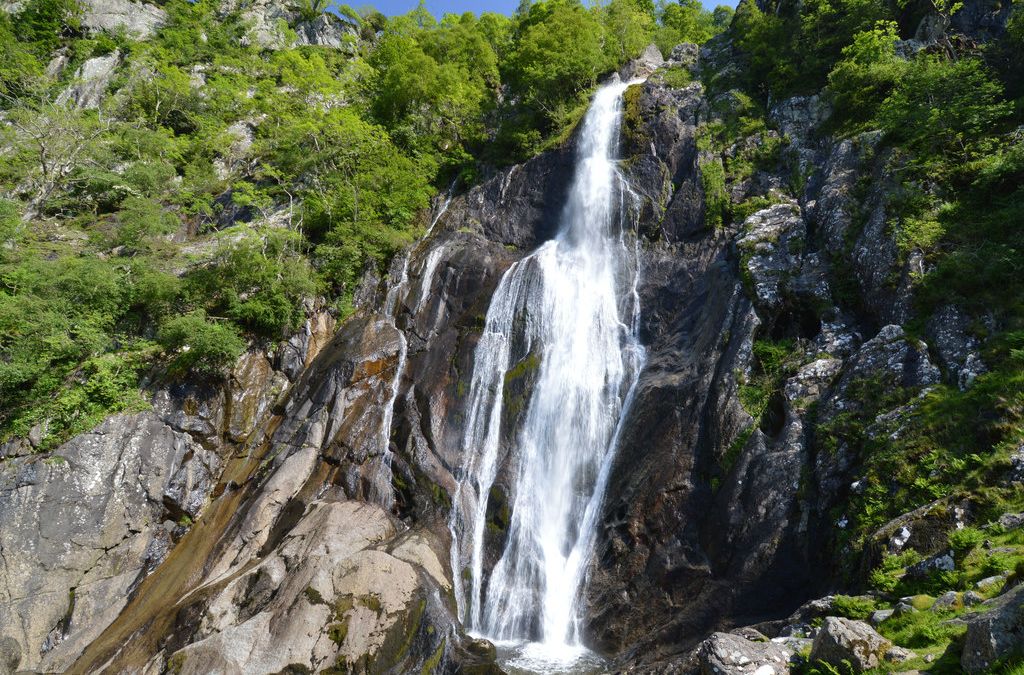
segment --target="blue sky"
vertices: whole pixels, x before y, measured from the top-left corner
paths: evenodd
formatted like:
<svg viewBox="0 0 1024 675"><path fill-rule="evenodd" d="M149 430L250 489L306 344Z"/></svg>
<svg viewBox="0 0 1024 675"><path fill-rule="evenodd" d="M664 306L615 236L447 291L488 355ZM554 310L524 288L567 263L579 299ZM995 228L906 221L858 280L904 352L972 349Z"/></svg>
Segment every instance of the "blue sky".
<svg viewBox="0 0 1024 675"><path fill-rule="evenodd" d="M493 11L505 13L511 13L519 5L519 0L427 0L427 7L436 17L451 12L455 13ZM391 15L404 13L416 7L418 0L378 0L369 3L385 14ZM735 6L737 0L702 0L707 7L712 9L718 4L727 4ZM364 3L349 1L350 6L356 7Z"/></svg>

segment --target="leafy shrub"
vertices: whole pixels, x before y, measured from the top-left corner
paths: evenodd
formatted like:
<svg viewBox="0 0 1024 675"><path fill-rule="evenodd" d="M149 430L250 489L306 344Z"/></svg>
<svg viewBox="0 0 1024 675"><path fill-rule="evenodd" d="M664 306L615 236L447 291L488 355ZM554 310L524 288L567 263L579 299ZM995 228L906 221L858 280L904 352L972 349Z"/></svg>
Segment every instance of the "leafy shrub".
<svg viewBox="0 0 1024 675"><path fill-rule="evenodd" d="M992 149L992 141L988 134L1011 111L1011 104L1002 100L1002 89L979 59L964 59L950 62L932 57L920 57L913 60L901 75L895 90L881 105L878 115L880 123L893 139L929 157L948 153L970 158Z"/></svg>
<svg viewBox="0 0 1024 675"><path fill-rule="evenodd" d="M876 604L872 599L863 597L854 597L842 595L838 595L834 597L832 604L832 610L836 615L856 620L865 620L876 610Z"/></svg>
<svg viewBox="0 0 1024 675"><path fill-rule="evenodd" d="M982 543L985 538L984 533L977 529L972 527L966 527L949 532L948 537L949 545L958 556L964 556Z"/></svg>
<svg viewBox="0 0 1024 675"><path fill-rule="evenodd" d="M898 585L904 569L908 566L918 562L922 559L921 555L911 548L898 554L885 554L880 564L870 573L869 580L871 587L883 592L890 593L894 591Z"/></svg>
<svg viewBox="0 0 1024 675"><path fill-rule="evenodd" d="M710 227L722 227L728 221L729 207L730 202L725 183L725 170L720 160L716 159L700 162L700 177L704 194L705 210L705 223Z"/></svg>
<svg viewBox="0 0 1024 675"><path fill-rule="evenodd" d="M220 375L245 351L246 343L228 323L210 321L201 310L190 314L169 319L160 328L157 339L165 351L172 356L170 364L172 372L182 374L193 372L213 376Z"/></svg>

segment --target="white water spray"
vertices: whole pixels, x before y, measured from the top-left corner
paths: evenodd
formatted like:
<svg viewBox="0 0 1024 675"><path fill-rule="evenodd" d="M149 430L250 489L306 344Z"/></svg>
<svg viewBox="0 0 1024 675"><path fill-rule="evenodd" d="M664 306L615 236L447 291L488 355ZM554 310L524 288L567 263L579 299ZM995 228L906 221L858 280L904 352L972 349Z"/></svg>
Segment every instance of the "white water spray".
<svg viewBox="0 0 1024 675"><path fill-rule="evenodd" d="M582 646L580 600L621 419L646 356L638 338L637 251L627 244L623 224L627 200L633 198L613 160L621 119L622 96L629 83L615 81L598 91L581 129L576 172L557 237L510 268L497 286L475 355L463 449L469 461L455 496L451 526L453 534L452 562L457 578L457 599L467 628L501 644L520 643L513 666L547 673L567 670L588 651ZM512 493L510 517L500 558L488 573L484 565L488 502L500 468L504 466L501 482ZM508 381L520 378L532 380L515 434L501 428ZM460 571L468 569L469 580L462 585Z"/></svg>

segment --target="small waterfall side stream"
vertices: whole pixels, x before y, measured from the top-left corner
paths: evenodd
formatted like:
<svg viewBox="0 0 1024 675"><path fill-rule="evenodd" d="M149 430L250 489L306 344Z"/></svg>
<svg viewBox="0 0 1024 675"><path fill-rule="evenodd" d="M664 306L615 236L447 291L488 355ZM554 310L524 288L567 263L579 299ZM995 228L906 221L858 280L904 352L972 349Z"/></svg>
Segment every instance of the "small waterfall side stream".
<svg viewBox="0 0 1024 675"><path fill-rule="evenodd" d="M469 394L463 450L467 462L456 493L451 524L457 601L467 630L496 642L509 670L548 673L584 672L594 667L595 658L582 644L581 594L596 535L596 527L623 416L646 356L638 337L638 258L635 245L629 245L627 216L633 195L615 163L624 93L629 84L615 79L597 92L580 130L576 171L556 237L511 267L501 280L492 299L476 351ZM510 517L504 535L505 547L489 572L485 563L489 498L498 479L510 487ZM501 428L508 379L525 375L532 381L513 436Z"/></svg>

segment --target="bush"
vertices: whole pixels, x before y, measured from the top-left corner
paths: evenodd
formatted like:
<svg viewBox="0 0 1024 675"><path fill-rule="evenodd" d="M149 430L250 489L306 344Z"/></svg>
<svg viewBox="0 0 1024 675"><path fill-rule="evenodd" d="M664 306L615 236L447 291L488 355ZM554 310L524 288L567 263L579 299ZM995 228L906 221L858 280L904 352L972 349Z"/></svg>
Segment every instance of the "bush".
<svg viewBox="0 0 1024 675"><path fill-rule="evenodd" d="M700 166L700 176L704 193L705 207L705 223L711 227L722 227L728 222L730 201L725 184L725 170L720 160L716 158L708 161L701 161Z"/></svg>
<svg viewBox="0 0 1024 675"><path fill-rule="evenodd" d="M202 310L168 320L160 328L157 339L167 354L171 356L170 370L177 374L185 374L191 372L213 376L222 375L225 369L231 366L244 351L247 345L229 324L210 321Z"/></svg>
<svg viewBox="0 0 1024 675"><path fill-rule="evenodd" d="M898 36L896 23L885 21L877 24L873 29L859 33L854 38L853 44L843 50L843 58L829 74L827 92L832 100L834 112L832 123L851 131L871 126L879 108L895 87L907 63L896 56L895 47Z"/></svg>
<svg viewBox="0 0 1024 675"><path fill-rule="evenodd" d="M977 529L972 527L965 527L950 532L948 536L949 545L959 557L965 556L984 541L985 537L984 533Z"/></svg>
<svg viewBox="0 0 1024 675"><path fill-rule="evenodd" d="M872 599L863 597L854 597L842 595L838 595L833 598L832 610L836 615L856 620L865 620L876 610L876 604Z"/></svg>
<svg viewBox="0 0 1024 675"><path fill-rule="evenodd" d="M928 157L950 154L965 158L976 157L992 149L991 131L1011 112L1012 105L1002 100L1002 87L991 76L980 59L968 58L952 62L929 56L922 56L913 60L901 75L897 87L879 108L878 119L891 138Z"/></svg>

